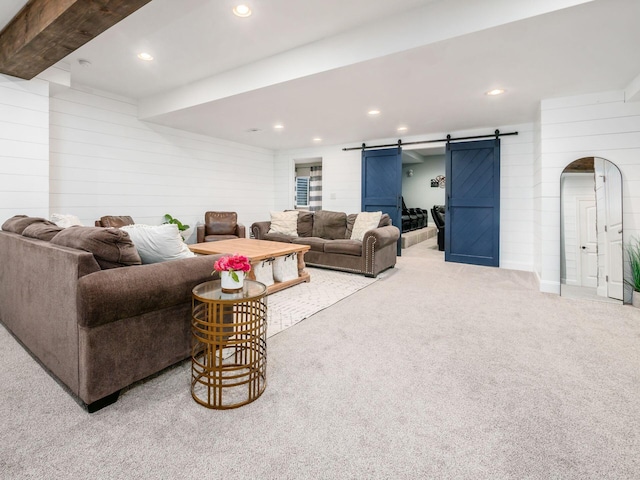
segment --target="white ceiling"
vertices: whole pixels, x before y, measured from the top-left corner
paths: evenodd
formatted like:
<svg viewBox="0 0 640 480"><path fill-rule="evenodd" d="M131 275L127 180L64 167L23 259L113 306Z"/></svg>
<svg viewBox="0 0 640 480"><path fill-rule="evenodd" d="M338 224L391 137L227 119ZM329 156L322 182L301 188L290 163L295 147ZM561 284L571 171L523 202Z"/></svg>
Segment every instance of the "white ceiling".
<svg viewBox="0 0 640 480"><path fill-rule="evenodd" d="M625 88L640 72L639 0L539 0L535 2L506 0L269 0L245 0L254 10L253 16L243 20L231 15L232 0L154 0L63 60L70 65L72 86L102 90L140 100L140 119L273 150L310 147L313 137L321 137L324 145L356 146L371 138L398 138L490 126L494 128L533 121L541 99ZM0 25L7 22L25 1L2 0ZM139 51L149 51L156 59L148 64L135 58ZM500 97L488 97L482 93L498 86L508 91ZM383 112L371 119L365 112L375 107ZM90 68L79 67L78 59L90 60ZM409 127L405 134L396 132L400 124ZM272 128L277 122L285 126L280 132Z"/></svg>

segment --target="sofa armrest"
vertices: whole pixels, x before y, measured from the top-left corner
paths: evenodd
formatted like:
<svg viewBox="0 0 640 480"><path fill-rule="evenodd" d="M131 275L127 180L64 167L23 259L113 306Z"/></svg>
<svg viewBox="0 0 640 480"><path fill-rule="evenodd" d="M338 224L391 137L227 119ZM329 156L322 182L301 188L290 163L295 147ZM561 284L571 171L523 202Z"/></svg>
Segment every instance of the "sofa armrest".
<svg viewBox="0 0 640 480"><path fill-rule="evenodd" d="M196 225L196 242L199 243L203 243L204 241L205 232L205 228L204 224L200 225Z"/></svg>
<svg viewBox="0 0 640 480"><path fill-rule="evenodd" d="M400 237L400 230L396 226L388 225L390 226L379 227L365 232L363 240L363 244L367 244L373 240L375 240L375 248L379 249L390 244L397 242Z"/></svg>
<svg viewBox="0 0 640 480"><path fill-rule="evenodd" d="M122 267L99 271L85 276L78 280L77 302L78 322L81 327L91 328L126 318L134 317L191 301L193 287L206 281L219 279L218 271L212 276L214 262L223 255L207 255L138 266Z"/></svg>
<svg viewBox="0 0 640 480"><path fill-rule="evenodd" d="M246 238L246 227L242 224L237 224L236 227L236 235L240 238Z"/></svg>
<svg viewBox="0 0 640 480"><path fill-rule="evenodd" d="M270 221L265 221L261 222L257 222L253 223L251 227L251 231L253 234L255 239L263 239L264 237L269 231L271 223Z"/></svg>

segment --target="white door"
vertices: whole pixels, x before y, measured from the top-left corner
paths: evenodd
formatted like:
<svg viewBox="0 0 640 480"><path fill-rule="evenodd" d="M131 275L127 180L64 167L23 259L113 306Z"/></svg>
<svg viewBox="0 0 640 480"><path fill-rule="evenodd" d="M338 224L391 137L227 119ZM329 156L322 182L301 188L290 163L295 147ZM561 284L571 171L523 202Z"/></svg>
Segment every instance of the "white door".
<svg viewBox="0 0 640 480"><path fill-rule="evenodd" d="M595 200L578 200L579 236L580 276L581 282L581 286L596 288L598 283L598 256L597 247L596 206Z"/></svg>
<svg viewBox="0 0 640 480"><path fill-rule="evenodd" d="M608 297L623 300L623 250L622 227L622 189L621 174L617 167L609 162L605 162L604 168L605 176L606 213L607 213L606 226L607 269L606 276Z"/></svg>

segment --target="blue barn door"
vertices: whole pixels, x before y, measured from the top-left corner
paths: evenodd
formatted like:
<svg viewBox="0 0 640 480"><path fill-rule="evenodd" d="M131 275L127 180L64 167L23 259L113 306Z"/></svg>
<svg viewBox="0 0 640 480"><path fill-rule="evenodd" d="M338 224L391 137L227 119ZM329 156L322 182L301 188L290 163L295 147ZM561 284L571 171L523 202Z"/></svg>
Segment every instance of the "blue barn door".
<svg viewBox="0 0 640 480"><path fill-rule="evenodd" d="M500 139L447 144L446 153L446 193L447 197L445 219L445 261L499 267L500 193Z"/></svg>
<svg viewBox="0 0 640 480"><path fill-rule="evenodd" d="M373 150L362 150L362 157L361 211L380 211L389 214L394 226L401 228L402 167L401 147L396 148ZM397 248L397 255L401 256L401 241L399 238Z"/></svg>

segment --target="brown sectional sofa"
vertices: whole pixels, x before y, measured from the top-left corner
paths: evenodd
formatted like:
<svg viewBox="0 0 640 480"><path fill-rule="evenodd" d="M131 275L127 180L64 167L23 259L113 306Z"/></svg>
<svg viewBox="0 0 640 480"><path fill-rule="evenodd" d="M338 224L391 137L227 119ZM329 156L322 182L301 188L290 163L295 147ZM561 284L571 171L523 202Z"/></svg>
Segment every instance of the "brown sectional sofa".
<svg viewBox="0 0 640 480"><path fill-rule="evenodd" d="M18 216L6 221L0 232L0 320L46 369L56 377L91 412L116 401L120 390L189 356L191 347L191 290L195 285L212 279L213 263L219 256L203 256L143 265L126 232L111 228L89 227L73 227L62 229L44 219Z"/></svg>
<svg viewBox="0 0 640 480"><path fill-rule="evenodd" d="M308 245L312 248L305 254L304 260L307 265L363 274L370 277L376 277L381 271L395 266L397 255L397 242L400 237L400 230L391 224L391 219L387 214L383 214L377 227L366 232L362 241L350 239L357 214L350 214L321 210L316 212L300 211L297 221L297 236L269 232L271 225L270 221L254 222L250 230L256 239L295 243Z"/></svg>

